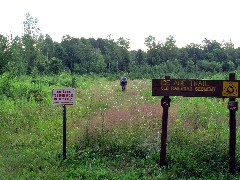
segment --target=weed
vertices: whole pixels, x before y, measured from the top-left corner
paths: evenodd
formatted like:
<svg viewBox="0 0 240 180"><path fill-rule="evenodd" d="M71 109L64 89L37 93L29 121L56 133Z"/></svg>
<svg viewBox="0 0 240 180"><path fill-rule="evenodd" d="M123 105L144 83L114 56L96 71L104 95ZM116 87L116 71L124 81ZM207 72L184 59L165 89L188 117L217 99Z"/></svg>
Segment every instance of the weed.
<svg viewBox="0 0 240 180"><path fill-rule="evenodd" d="M65 73L59 76L26 76L16 77L5 74L0 77L0 91L1 97L0 118L1 122L0 131L0 179L7 179L137 179L239 179L239 171L234 175L228 174L228 140L229 136L228 123L228 111L224 102L208 98L191 98L171 97L172 101L169 111L167 157L168 165L162 168L158 165L160 158L159 152L160 148L161 122L162 108L160 104L160 97L151 97L151 80L130 80L125 93L121 92L117 78L107 79L103 77L89 76L78 76ZM67 159L62 161L62 107L51 105L51 89L61 87L76 87L76 106L67 106ZM240 156L239 151L236 152L237 165L239 168ZM237 149L239 149L240 138L237 132Z"/></svg>

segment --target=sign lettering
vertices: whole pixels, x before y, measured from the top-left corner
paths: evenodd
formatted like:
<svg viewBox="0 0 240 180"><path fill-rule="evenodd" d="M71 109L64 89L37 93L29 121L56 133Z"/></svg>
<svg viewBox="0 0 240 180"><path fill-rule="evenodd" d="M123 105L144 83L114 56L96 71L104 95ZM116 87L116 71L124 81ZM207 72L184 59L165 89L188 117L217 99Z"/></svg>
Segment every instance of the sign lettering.
<svg viewBox="0 0 240 180"><path fill-rule="evenodd" d="M75 104L75 89L73 88L64 88L62 89L53 89L52 92L52 103L55 105L71 105Z"/></svg>
<svg viewBox="0 0 240 180"><path fill-rule="evenodd" d="M152 95L155 96L176 96L197 97L239 97L238 88L239 90L239 84L237 80L232 81L222 80L206 80L186 79L153 79L152 82Z"/></svg>

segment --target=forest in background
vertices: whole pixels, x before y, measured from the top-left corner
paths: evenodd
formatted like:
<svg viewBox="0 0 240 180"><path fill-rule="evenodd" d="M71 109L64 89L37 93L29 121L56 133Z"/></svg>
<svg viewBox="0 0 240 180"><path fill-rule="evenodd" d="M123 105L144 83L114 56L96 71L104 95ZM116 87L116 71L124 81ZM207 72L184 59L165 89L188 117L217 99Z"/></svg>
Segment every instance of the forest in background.
<svg viewBox="0 0 240 180"><path fill-rule="evenodd" d="M115 41L110 35L106 39L82 38L75 38L68 35L64 36L61 42L54 42L50 36L41 34L37 19L26 13L26 19L24 23L24 35L15 37L0 35L0 98L2 103L0 109L1 124L0 129L0 179L55 179L200 179L240 179L240 153L240 133L236 138L236 174L231 174L228 167L229 115L226 102L212 98L192 98L172 97L168 127L167 159L168 165L163 167L159 167L160 153L159 155L162 110L159 96L152 96L151 83L151 78L168 75L179 78L197 78L224 79L228 77L228 72L235 71L239 80L240 71L238 67L240 56L240 48L235 48L232 42L218 42L214 40L203 39L202 44L191 44L181 48L177 47L174 37L169 35L164 42L159 42L151 35L145 39L146 51L140 50L130 50L129 40L121 37ZM67 160L62 160L62 107L52 105L52 89L58 87L76 87L76 105L67 108ZM122 93L117 78L124 73L130 78L126 93ZM240 125L238 120L237 127Z"/></svg>
<svg viewBox="0 0 240 180"><path fill-rule="evenodd" d="M189 75L193 78L198 77L202 74L227 72L237 70L240 60L240 47L236 48L230 39L228 42L218 42L215 40L204 39L201 44L196 44L192 43L180 48L176 46L176 41L172 35L168 36L163 43L158 41L151 35L145 38L146 51L140 49L136 50L130 50L130 40L123 37L114 40L110 34L106 39L98 38L76 38L69 35L65 35L60 42L54 42L52 38L47 34L43 35L38 25L38 19L33 17L28 12L25 16L24 27L24 32L22 36L16 36L16 37L0 35L0 74L10 72L15 75L43 74L45 75L60 74L63 72L69 72L75 74L89 74L89 73L102 75L117 74L127 74L132 78L151 78L157 76L162 76L166 74L171 75L178 75L179 78L183 78Z"/></svg>

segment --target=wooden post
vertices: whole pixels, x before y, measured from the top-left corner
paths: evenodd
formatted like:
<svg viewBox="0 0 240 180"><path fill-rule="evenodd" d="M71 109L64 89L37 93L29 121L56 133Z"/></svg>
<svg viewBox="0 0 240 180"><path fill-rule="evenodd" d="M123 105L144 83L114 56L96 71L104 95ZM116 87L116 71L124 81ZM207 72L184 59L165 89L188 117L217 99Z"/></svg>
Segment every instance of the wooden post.
<svg viewBox="0 0 240 180"><path fill-rule="evenodd" d="M232 174L236 172L236 112L238 108L238 104L235 99L240 97L240 93L238 93L240 90L239 85L240 81L237 81L235 77L235 73L231 73L229 76L229 81L219 80L192 80L170 79L170 76L166 76L165 79L152 79L152 96L164 96L161 101L161 106L163 107L162 124L161 142L160 157L160 165L167 165L166 156L167 134L168 112L170 105L171 100L168 96L174 96L197 97L229 97L229 101L228 106L230 114L229 123L229 170ZM211 91L200 91L196 88L200 87L200 83L203 87L207 86L213 90Z"/></svg>
<svg viewBox="0 0 240 180"><path fill-rule="evenodd" d="M63 105L63 159L66 159L66 107L67 106Z"/></svg>
<svg viewBox="0 0 240 180"><path fill-rule="evenodd" d="M230 113L229 126L229 169L230 173L235 173L236 167L235 150L236 152L236 111L237 109L230 107L229 108ZM229 80L236 80L235 77L235 73L231 73L230 75L229 73ZM229 103L234 102L235 102L236 98L229 98Z"/></svg>
<svg viewBox="0 0 240 180"><path fill-rule="evenodd" d="M161 101L161 105L163 108L162 121L162 125L161 142L160 159L160 165L163 166L167 164L166 157L166 152L167 136L167 132L168 116L168 111L170 106L171 98L170 100L169 96L164 96L164 99L163 97Z"/></svg>

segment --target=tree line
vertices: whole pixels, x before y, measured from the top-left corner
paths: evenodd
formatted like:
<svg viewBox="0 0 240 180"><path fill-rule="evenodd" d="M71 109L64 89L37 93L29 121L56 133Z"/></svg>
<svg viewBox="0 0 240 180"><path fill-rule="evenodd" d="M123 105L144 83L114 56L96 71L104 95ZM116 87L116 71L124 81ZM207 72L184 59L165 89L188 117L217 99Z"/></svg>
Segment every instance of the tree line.
<svg viewBox="0 0 240 180"><path fill-rule="evenodd" d="M227 72L236 70L240 62L240 48L235 48L231 41L218 43L216 40L203 39L202 44L197 44L191 43L182 48L177 47L176 42L173 36L167 37L164 42L159 42L151 35L145 38L146 51L140 49L136 50L130 50L130 40L122 37L114 40L110 34L107 38L76 38L69 35L65 35L60 42L54 42L50 36L41 34L40 28L38 26L38 19L32 17L28 12L25 16L24 27L24 32L22 36L11 37L0 34L0 74L6 72L10 72L16 75L31 74L59 74L63 72L68 72L76 74L86 74L90 73L97 74L107 74L126 73L135 78L152 77L167 74L176 74L180 77L184 77L187 72L196 76L200 73L210 73Z"/></svg>

